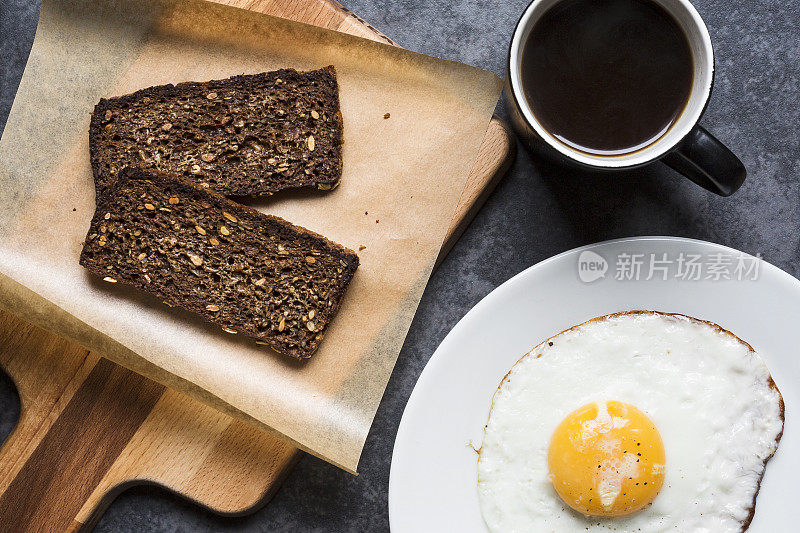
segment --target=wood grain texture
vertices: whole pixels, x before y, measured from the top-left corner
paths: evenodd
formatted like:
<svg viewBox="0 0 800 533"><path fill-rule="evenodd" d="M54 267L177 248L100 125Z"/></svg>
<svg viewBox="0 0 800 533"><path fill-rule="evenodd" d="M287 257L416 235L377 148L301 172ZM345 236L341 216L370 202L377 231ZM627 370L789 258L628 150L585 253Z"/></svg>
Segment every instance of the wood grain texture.
<svg viewBox="0 0 800 533"><path fill-rule="evenodd" d="M17 532L17 524L35 524L38 531L56 531L64 529L72 523L72 519L150 412L163 391L163 387L105 359L101 359L77 389L19 471L0 497L0 531ZM93 464L88 470L86 464Z"/></svg>
<svg viewBox="0 0 800 533"><path fill-rule="evenodd" d="M0 531L75 531L89 528L120 491L137 483L158 483L221 514L243 514L268 500L299 458L302 452L266 433L251 427L193 399L140 376L70 342L0 311L0 364L17 385L22 408L19 422L0 450ZM515 145L507 126L493 118L456 211L439 259L445 256L511 162ZM333 0L217 0L222 3L279 16L391 44L396 44Z"/></svg>
<svg viewBox="0 0 800 533"><path fill-rule="evenodd" d="M291 446L195 400L145 378L13 316L0 311L0 364L9 374L18 388L22 409L19 423L0 450L0 531L58 531L89 526L121 490L136 483L158 483L222 514L241 514L267 500L302 453Z"/></svg>
<svg viewBox="0 0 800 533"><path fill-rule="evenodd" d="M385 43L395 45L396 43L335 0L209 0L218 3L284 18Z"/></svg>

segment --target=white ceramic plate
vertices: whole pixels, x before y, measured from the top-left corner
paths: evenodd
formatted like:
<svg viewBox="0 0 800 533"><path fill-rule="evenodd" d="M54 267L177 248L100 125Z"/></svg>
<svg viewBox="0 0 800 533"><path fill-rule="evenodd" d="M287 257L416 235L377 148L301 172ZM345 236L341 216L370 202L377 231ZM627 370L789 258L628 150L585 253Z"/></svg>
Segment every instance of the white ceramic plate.
<svg viewBox="0 0 800 533"><path fill-rule="evenodd" d="M389 489L390 526L394 533L457 531L461 533L483 533L487 531L480 513L477 490L477 454L469 445L480 446L492 396L504 375L521 356L545 338L591 318L622 310L641 309L681 313L720 324L751 344L763 357L784 397L786 408L785 430L779 450L769 464L757 502L755 518L748 533L788 531L795 527L797 483L800 478L800 432L792 420L800 401L800 281L773 266L726 247L700 241L667 237L648 237L605 242L566 252L529 268L497 288L472 309L449 333L428 363L414 389L401 421L393 452ZM701 265L700 280L680 278L690 260ZM616 279L619 274L635 274L634 269L625 267L641 262L638 280ZM649 280L651 257L655 268ZM757 272L745 270L758 264ZM601 278L603 262L608 266ZM681 256L683 271L678 272Z"/></svg>

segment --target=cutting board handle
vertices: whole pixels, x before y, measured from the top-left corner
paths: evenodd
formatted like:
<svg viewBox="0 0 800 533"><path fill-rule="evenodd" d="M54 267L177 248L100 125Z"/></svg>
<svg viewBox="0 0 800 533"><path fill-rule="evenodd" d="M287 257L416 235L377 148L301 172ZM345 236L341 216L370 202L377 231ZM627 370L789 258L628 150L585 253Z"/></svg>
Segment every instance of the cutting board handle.
<svg viewBox="0 0 800 533"><path fill-rule="evenodd" d="M157 483L220 514L242 515L267 502L302 453L291 445L193 399L139 375L0 310L0 365L15 383L21 401L21 419L0 449L0 531L33 531L52 532L88 529L121 490L136 483Z"/></svg>
<svg viewBox="0 0 800 533"><path fill-rule="evenodd" d="M98 487L111 466L123 452L130 439L147 417L160 397L163 387L105 359L88 358L67 386L74 390L66 402L58 401L43 412L40 406L27 406L25 399L30 400L35 391L20 390L22 405L20 421L0 450L0 473L5 488L0 496L0 532L37 531L48 532L80 529L83 524L76 519Z"/></svg>

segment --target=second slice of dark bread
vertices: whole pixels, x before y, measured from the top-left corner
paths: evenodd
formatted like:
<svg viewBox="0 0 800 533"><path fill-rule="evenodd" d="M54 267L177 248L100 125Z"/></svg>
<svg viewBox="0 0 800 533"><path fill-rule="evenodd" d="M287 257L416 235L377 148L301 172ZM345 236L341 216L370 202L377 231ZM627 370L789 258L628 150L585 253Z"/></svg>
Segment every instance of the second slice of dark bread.
<svg viewBox="0 0 800 533"><path fill-rule="evenodd" d="M124 167L131 166L176 174L228 196L243 196L268 194L284 189L301 187L334 188L341 178L342 121L339 106L338 86L334 67L330 66L316 71L300 72L290 69L205 82L191 82L147 88L125 96L103 99L96 106L90 123L90 154L98 199Z"/></svg>
<svg viewBox="0 0 800 533"><path fill-rule="evenodd" d="M102 197L92 221L79 263L108 282L125 283L155 295L169 305L189 310L222 327L225 331L250 336L282 353L299 358L311 357L319 345L359 264L356 253L310 231L273 216L266 215L176 177L129 168L122 171L116 183Z"/></svg>

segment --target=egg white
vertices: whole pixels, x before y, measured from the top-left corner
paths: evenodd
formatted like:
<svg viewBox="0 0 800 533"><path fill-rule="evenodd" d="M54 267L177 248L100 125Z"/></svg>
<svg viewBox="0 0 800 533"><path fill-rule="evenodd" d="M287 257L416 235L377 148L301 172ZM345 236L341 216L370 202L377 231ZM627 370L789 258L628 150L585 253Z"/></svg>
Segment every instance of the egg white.
<svg viewBox="0 0 800 533"><path fill-rule="evenodd" d="M750 514L767 459L774 453L783 427L782 401L761 358L747 344L717 326L679 315L636 312L602 317L565 331L536 347L513 367L495 394L478 461L478 489L483 517L491 532L537 532L604 531L652 533L665 531L739 533ZM666 454L666 478L653 504L632 515L612 518L585 517L565 506L548 480L547 454L551 435L563 418L575 409L591 402L616 400L629 403L646 413L661 434Z"/></svg>

